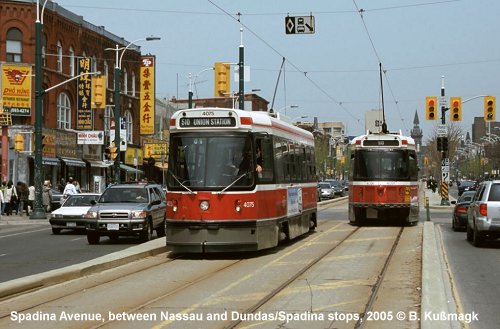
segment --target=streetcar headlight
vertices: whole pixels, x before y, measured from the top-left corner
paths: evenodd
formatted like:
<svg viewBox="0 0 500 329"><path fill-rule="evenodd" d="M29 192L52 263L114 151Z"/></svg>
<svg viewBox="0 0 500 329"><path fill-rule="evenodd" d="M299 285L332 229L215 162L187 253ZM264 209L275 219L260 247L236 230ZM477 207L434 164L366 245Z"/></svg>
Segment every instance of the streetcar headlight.
<svg viewBox="0 0 500 329"><path fill-rule="evenodd" d="M173 212L177 212L178 207L178 203L177 200L173 200L172 204L172 208Z"/></svg>
<svg viewBox="0 0 500 329"><path fill-rule="evenodd" d="M200 210L201 209L203 211L207 211L209 208L209 202L206 200L204 200L199 203Z"/></svg>
<svg viewBox="0 0 500 329"><path fill-rule="evenodd" d="M235 210L236 212L240 212L241 210L241 202L240 200L236 200L235 203Z"/></svg>

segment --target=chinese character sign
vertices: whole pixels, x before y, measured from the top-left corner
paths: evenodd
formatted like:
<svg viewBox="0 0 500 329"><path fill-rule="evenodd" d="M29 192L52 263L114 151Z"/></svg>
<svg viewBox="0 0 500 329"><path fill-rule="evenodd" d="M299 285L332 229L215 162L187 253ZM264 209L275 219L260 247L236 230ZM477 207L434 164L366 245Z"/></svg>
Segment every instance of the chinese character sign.
<svg viewBox="0 0 500 329"><path fill-rule="evenodd" d="M92 120L91 97L91 75L81 75L77 80L77 119L76 130L93 130ZM77 61L78 75L83 73L87 73L91 71L91 58L79 58Z"/></svg>
<svg viewBox="0 0 500 329"><path fill-rule="evenodd" d="M15 65L1 64L1 75L2 75L0 83L1 89L0 97L3 102L3 108L5 113L9 113L14 116L31 116L31 66L23 65Z"/></svg>
<svg viewBox="0 0 500 329"><path fill-rule="evenodd" d="M154 134L154 125L155 103L155 56L141 56L140 81L140 134L145 135L150 135Z"/></svg>

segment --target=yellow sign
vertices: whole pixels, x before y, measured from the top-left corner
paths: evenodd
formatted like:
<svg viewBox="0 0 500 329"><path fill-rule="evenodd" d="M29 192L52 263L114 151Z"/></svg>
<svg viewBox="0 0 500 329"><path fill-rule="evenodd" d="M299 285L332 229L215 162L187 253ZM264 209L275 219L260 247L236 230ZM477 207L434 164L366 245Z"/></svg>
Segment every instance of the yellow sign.
<svg viewBox="0 0 500 329"><path fill-rule="evenodd" d="M140 79L140 135L153 135L154 133L155 98L155 56L141 56Z"/></svg>
<svg viewBox="0 0 500 329"><path fill-rule="evenodd" d="M144 146L144 157L147 158L151 157L160 160L164 157L164 159L167 159L168 151L168 144L166 143L145 143Z"/></svg>
<svg viewBox="0 0 500 329"><path fill-rule="evenodd" d="M3 100L3 112L16 116L31 116L31 66L25 65L17 65L1 64L1 71L2 76L1 81L1 92L0 96Z"/></svg>

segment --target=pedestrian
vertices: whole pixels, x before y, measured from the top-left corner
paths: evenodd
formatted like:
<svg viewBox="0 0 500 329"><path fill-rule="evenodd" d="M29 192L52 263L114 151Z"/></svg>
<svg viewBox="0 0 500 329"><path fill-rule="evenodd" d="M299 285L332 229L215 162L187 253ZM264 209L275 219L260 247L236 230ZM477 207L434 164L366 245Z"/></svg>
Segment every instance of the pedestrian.
<svg viewBox="0 0 500 329"><path fill-rule="evenodd" d="M42 191L42 201L44 209L46 212L50 212L51 210L51 195L50 197L51 184L49 180L45 180L44 183Z"/></svg>
<svg viewBox="0 0 500 329"><path fill-rule="evenodd" d="M16 187L14 185L12 181L7 182L7 187L5 195L6 209L6 215L13 215L13 210L14 212L17 208L17 199L18 199Z"/></svg>
<svg viewBox="0 0 500 329"><path fill-rule="evenodd" d="M81 188L79 182L76 180L74 180L74 183L73 183L77 192L77 193L81 193Z"/></svg>
<svg viewBox="0 0 500 329"><path fill-rule="evenodd" d="M69 177L63 192L63 197L62 195L61 203L70 195L77 194L78 192L74 184L72 183L74 182L72 177Z"/></svg>
<svg viewBox="0 0 500 329"><path fill-rule="evenodd" d="M1 206L0 219L3 214L4 216L4 204L5 206L4 198L4 194L3 190L0 190L0 202Z"/></svg>
<svg viewBox="0 0 500 329"><path fill-rule="evenodd" d="M0 186L0 194L2 194L2 200L1 207L0 211L1 210L0 214L3 215L5 215L6 201L5 202L6 196L5 197L7 186L7 182L5 181L3 181Z"/></svg>
<svg viewBox="0 0 500 329"><path fill-rule="evenodd" d="M28 201L27 214L30 215L34 208L35 194L35 189L34 185L30 185L28 188Z"/></svg>
<svg viewBox="0 0 500 329"><path fill-rule="evenodd" d="M61 178L59 183L58 188L59 192L63 193L65 188L66 182L64 178Z"/></svg>
<svg viewBox="0 0 500 329"><path fill-rule="evenodd" d="M23 182L18 182L16 187L18 195L17 214L23 216L23 215L24 210L28 215L27 205L28 207L28 185Z"/></svg>

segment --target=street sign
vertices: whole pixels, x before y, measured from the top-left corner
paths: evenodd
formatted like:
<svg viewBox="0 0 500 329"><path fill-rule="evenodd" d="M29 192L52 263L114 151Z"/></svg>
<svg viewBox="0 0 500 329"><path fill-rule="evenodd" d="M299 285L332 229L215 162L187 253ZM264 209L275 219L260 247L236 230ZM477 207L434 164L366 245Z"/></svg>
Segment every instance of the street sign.
<svg viewBox="0 0 500 329"><path fill-rule="evenodd" d="M448 132L447 127L446 125L439 125L437 129L437 135L440 136L447 136Z"/></svg>
<svg viewBox="0 0 500 329"><path fill-rule="evenodd" d="M314 16L289 16L285 17L285 30L286 34L315 34L315 29Z"/></svg>

